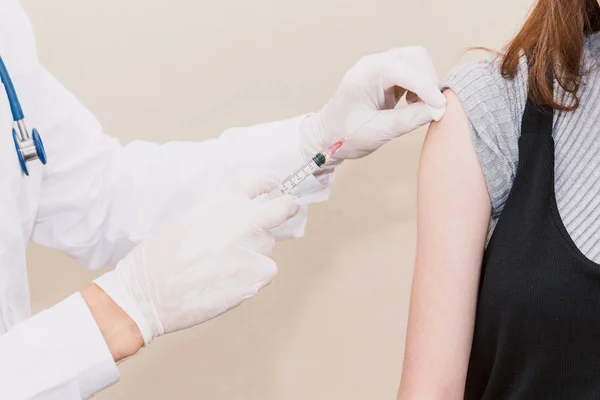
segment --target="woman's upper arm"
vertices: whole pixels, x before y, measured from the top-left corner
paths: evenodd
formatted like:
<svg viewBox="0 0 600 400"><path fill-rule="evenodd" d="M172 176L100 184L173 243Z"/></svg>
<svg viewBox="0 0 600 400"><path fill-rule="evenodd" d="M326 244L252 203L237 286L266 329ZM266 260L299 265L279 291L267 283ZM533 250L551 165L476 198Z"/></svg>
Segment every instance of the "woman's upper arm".
<svg viewBox="0 0 600 400"><path fill-rule="evenodd" d="M440 123L432 124L426 138L421 159L418 188L418 230L417 255L413 281L403 376L399 398L404 399L458 399L463 397L473 331L480 270L491 212L490 200L481 168L469 135L469 123L459 99L453 92L446 91L448 106L446 115Z"/></svg>

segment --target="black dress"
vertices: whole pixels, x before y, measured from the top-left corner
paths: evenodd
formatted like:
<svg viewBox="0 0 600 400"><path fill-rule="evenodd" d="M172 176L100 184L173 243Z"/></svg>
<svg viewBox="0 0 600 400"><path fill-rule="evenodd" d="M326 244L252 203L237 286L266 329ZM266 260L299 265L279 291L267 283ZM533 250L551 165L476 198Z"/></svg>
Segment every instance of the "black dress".
<svg viewBox="0 0 600 400"><path fill-rule="evenodd" d="M565 228L558 211L554 189L554 162L553 115L551 110L538 108L529 101L523 116L521 137L519 141L519 163L516 177L510 194L484 256L474 336L466 384L465 399L567 399L600 399L600 266L587 258L578 250Z"/></svg>

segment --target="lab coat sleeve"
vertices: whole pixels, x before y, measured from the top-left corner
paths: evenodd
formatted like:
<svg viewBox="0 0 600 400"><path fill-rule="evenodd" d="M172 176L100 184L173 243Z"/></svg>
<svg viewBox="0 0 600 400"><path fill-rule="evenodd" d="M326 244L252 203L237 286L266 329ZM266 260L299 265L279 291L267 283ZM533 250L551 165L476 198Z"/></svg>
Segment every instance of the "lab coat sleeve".
<svg viewBox="0 0 600 400"><path fill-rule="evenodd" d="M85 399L117 382L119 378L118 370L107 346L86 304L80 294L75 294L56 305L26 320L0 337L0 399L72 400Z"/></svg>
<svg viewBox="0 0 600 400"><path fill-rule="evenodd" d="M103 133L101 126L86 108L44 69L40 69L31 79L22 81L22 86L27 87L32 101L27 108L36 110L41 116L36 122L46 146L48 163L45 167L38 212L32 238L36 243L68 253L83 264L92 269L120 260L138 243L163 226L170 220L196 204L237 173L268 172L281 179L303 164L299 143L301 125L307 116L245 128L230 129L217 138L201 142L171 142L163 144L135 141L125 146ZM333 176L332 172L318 178L312 177L302 184L296 194L303 205L326 200ZM294 238L303 235L306 221L306 206L298 216L273 232L278 239Z"/></svg>

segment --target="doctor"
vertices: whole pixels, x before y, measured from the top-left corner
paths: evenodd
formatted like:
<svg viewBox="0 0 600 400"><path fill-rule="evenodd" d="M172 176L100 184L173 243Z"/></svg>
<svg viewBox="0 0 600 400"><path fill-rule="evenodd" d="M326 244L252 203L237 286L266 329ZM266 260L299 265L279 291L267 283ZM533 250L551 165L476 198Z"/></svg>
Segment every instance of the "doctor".
<svg viewBox="0 0 600 400"><path fill-rule="evenodd" d="M345 77L329 103L317 113L253 127L230 129L216 139L200 143L173 142L163 145L138 141L125 146L105 134L95 117L38 62L31 25L17 0L0 0L0 53L11 76L30 129L36 127L45 145L47 165L37 160L27 163L28 177L21 169L12 137L13 118L3 87L0 91L0 399L85 399L118 381L116 362L132 355L159 336L202 323L240 304L270 282L277 273L277 265L269 257L276 239L299 237L303 234L308 204L326 200L335 165L346 159L364 157L392 139L442 116L446 101L440 93L431 61L422 48L397 49L363 58ZM117 268L99 278L94 284L35 316L31 316L25 255L28 240L66 253L91 270L116 262ZM277 183L311 155L351 133L350 139L338 154L337 162L299 187L295 197L285 196L264 202L252 199L275 188ZM408 90L412 104L394 111L398 98ZM251 174L236 178L242 170Z"/></svg>

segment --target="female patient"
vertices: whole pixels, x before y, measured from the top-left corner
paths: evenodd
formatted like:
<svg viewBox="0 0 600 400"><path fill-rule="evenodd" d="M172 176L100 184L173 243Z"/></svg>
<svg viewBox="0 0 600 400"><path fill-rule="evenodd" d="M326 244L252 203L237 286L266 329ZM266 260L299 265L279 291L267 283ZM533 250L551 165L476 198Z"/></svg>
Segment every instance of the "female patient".
<svg viewBox="0 0 600 400"><path fill-rule="evenodd" d="M444 121L430 128L422 156L419 184L418 246L402 382L398 399L600 399L600 79L600 11L596 0L540 0L522 29L498 60L467 65L452 72L447 82L448 110ZM498 222L486 248L490 216Z"/></svg>

